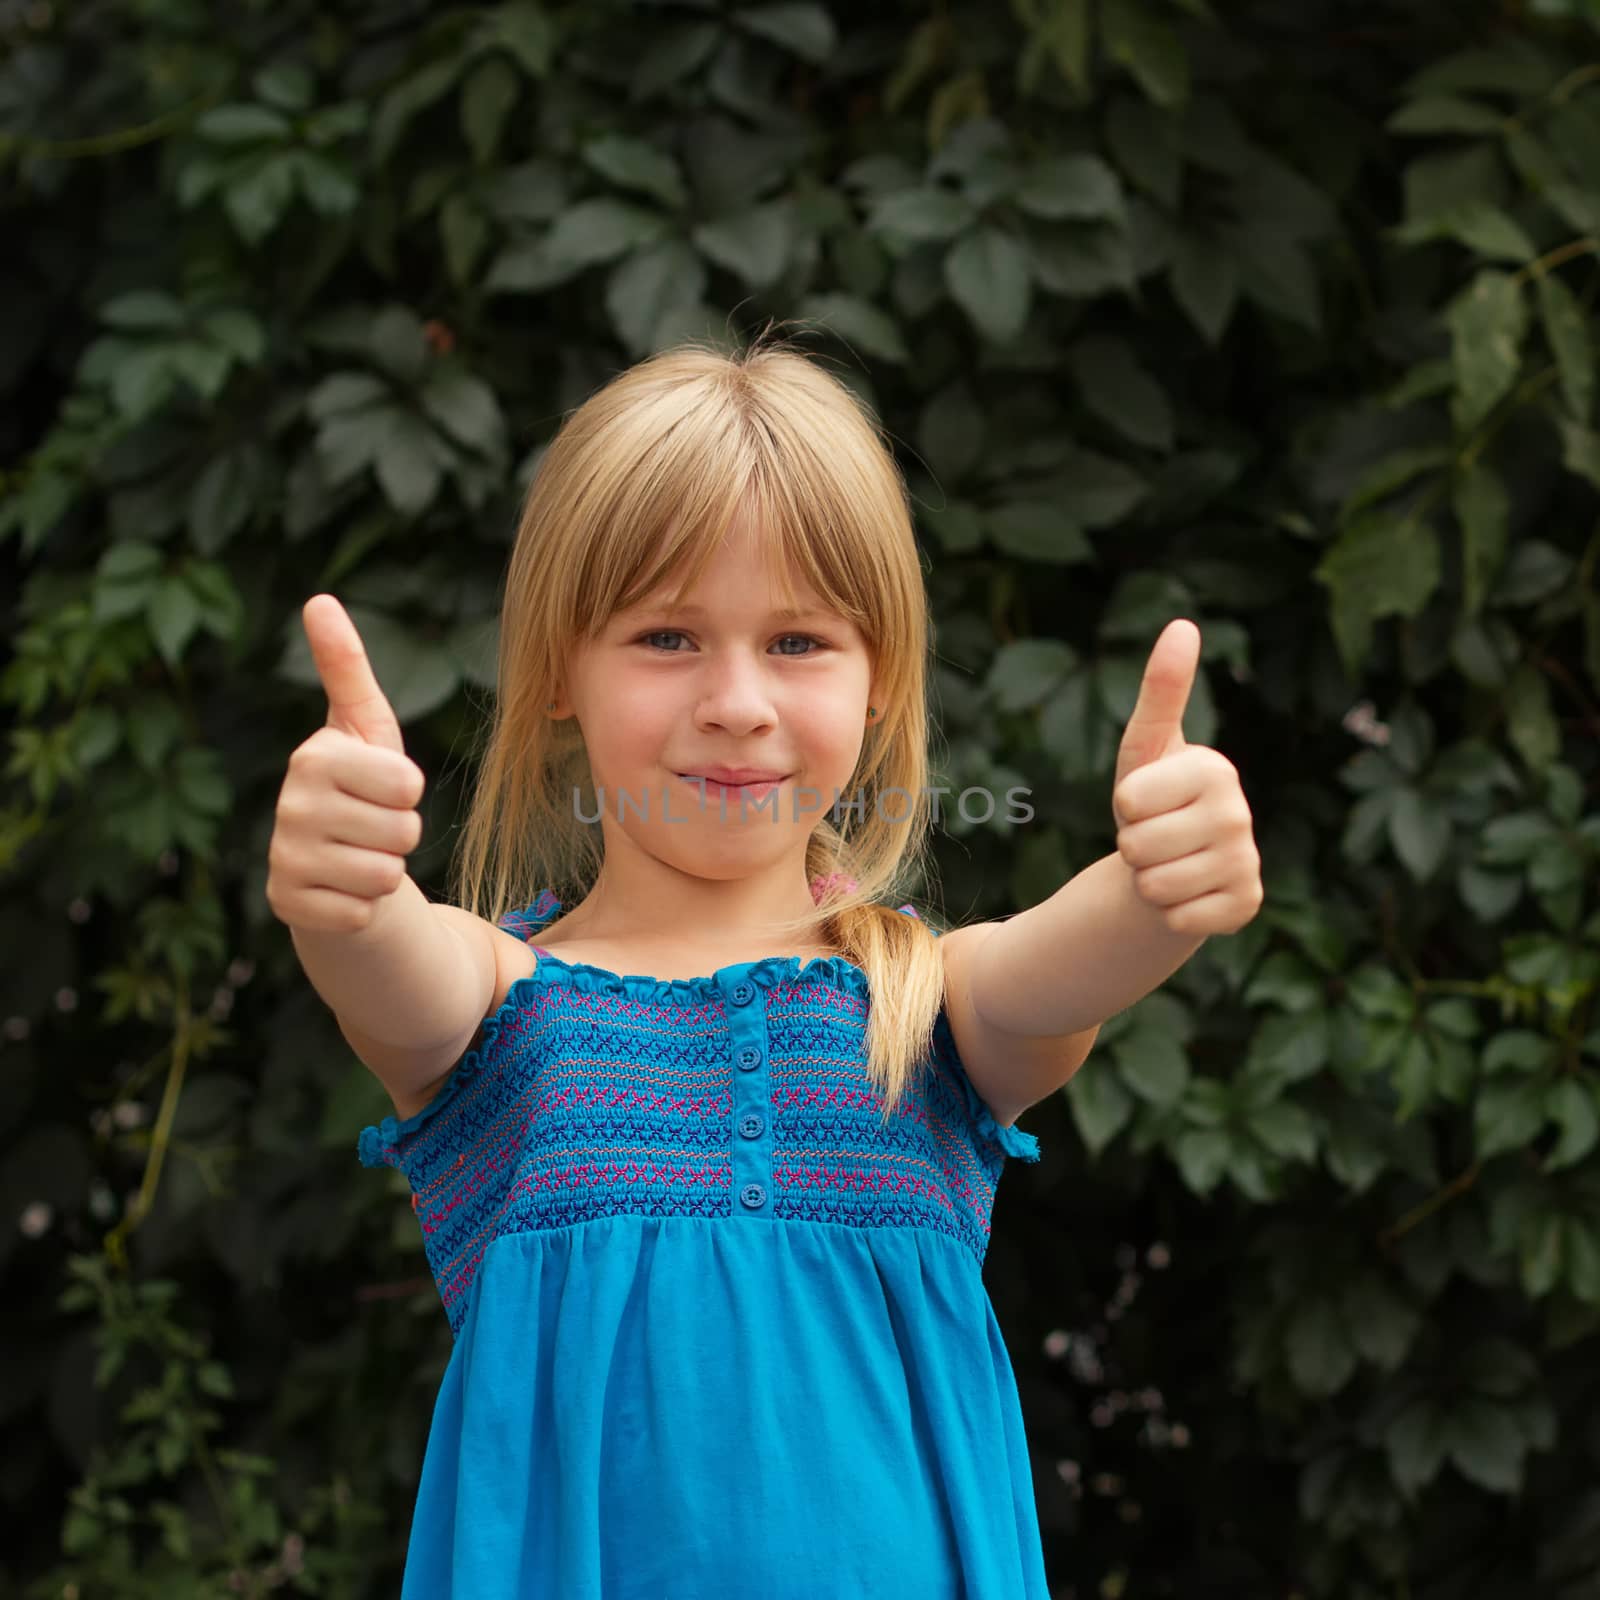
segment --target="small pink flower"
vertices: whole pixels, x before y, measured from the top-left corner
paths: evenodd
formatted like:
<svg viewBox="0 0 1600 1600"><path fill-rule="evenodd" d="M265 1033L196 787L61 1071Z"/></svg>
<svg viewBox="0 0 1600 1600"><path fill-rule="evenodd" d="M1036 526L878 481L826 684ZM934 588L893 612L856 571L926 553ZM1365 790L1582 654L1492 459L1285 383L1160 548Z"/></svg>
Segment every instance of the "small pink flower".
<svg viewBox="0 0 1600 1600"><path fill-rule="evenodd" d="M809 882L814 901L819 903L830 890L837 886L846 894L852 893L858 888L858 880L844 873L834 873L826 876L818 875Z"/></svg>

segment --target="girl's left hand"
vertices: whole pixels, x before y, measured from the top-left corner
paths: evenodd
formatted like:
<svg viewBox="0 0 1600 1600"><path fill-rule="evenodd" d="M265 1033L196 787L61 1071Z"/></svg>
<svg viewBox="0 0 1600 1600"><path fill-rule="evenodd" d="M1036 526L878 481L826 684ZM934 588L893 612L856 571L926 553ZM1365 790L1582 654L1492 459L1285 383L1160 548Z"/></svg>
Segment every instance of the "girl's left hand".
<svg viewBox="0 0 1600 1600"><path fill-rule="evenodd" d="M1198 669L1201 635L1195 623L1177 618L1162 631L1148 660L1137 703L1121 740L1112 797L1119 853L1132 870L1134 888L1173 932L1199 937L1236 932L1255 917L1264 899L1252 814L1244 797L1237 769L1221 752L1183 740L1182 719Z"/></svg>

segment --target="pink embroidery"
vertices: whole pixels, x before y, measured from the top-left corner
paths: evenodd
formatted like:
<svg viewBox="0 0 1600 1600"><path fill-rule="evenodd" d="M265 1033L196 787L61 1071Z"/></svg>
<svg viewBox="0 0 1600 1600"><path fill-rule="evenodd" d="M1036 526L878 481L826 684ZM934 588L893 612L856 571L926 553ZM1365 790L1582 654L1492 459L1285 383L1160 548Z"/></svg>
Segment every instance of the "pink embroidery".
<svg viewBox="0 0 1600 1600"><path fill-rule="evenodd" d="M780 975L763 983L754 1036L734 1027L740 1017L713 989L686 986L670 1001L638 986L556 980L523 986L467 1070L450 1081L436 1105L403 1133L372 1128L363 1139L362 1160L388 1162L406 1173L425 1249L453 1332L460 1333L485 1252L496 1240L622 1215L741 1219L734 1162L754 1150L735 1126L753 1081L762 1083L763 1155L773 1217L870 1229L931 1229L959 1242L982 1264L1003 1150L975 1127L947 1031L936 1033L935 1050L894 1117L884 1124L881 1094L866 1076L863 1048L870 1003L861 971L845 962L846 973ZM546 894L533 913L510 913L501 921L530 940L560 905ZM736 1060L739 1044L752 1037L762 1047L761 1080L745 1079ZM836 873L812 882L818 896L856 881Z"/></svg>

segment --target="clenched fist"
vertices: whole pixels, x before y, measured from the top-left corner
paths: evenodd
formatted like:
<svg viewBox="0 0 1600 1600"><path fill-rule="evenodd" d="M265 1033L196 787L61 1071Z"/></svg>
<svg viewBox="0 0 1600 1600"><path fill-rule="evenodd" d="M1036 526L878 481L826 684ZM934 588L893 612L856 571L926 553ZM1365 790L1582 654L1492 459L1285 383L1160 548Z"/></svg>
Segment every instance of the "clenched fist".
<svg viewBox="0 0 1600 1600"><path fill-rule="evenodd" d="M1147 663L1139 697L1121 741L1112 796L1118 851L1131 870L1135 889L1174 932L1200 937L1237 932L1255 917L1264 902L1261 862L1253 831L1253 819L1236 767L1216 749L1186 743L1181 724L1199 667L1201 636L1197 624L1180 618L1163 629Z"/></svg>
<svg viewBox="0 0 1600 1600"><path fill-rule="evenodd" d="M406 876L406 857L421 842L422 820L418 807L426 787L425 773L406 755L397 718L375 677L358 632L342 605L331 595L319 594L306 601L301 619L328 703L327 721L291 753L277 804L265 893L273 914L292 928L323 932L357 932L368 927L379 903L398 888Z"/></svg>

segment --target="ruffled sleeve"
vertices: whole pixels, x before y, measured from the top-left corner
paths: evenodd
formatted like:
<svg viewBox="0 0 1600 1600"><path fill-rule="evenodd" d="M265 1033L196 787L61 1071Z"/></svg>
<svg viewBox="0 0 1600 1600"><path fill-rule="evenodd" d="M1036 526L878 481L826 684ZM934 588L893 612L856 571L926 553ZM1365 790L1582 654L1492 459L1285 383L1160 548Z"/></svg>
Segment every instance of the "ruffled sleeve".
<svg viewBox="0 0 1600 1600"><path fill-rule="evenodd" d="M971 1081L961 1060L945 1011L941 1008L935 1021L934 1044L936 1053L947 1066L961 1089L968 1117L979 1135L997 1145L1006 1155L1035 1164L1042 1158L1038 1137L1013 1125L1005 1127L999 1123ZM896 909L921 920L913 905L907 902ZM940 931L929 928L936 939Z"/></svg>

